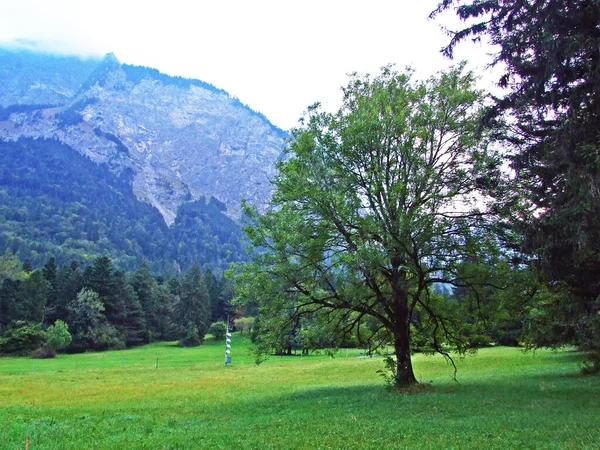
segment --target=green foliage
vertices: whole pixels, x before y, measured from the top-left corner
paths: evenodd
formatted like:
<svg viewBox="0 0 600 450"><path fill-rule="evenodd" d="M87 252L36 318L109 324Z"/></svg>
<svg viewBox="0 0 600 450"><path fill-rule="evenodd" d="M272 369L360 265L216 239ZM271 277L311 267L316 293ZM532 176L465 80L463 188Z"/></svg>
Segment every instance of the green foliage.
<svg viewBox="0 0 600 450"><path fill-rule="evenodd" d="M55 352L66 348L72 341L72 337L69 331L67 324L60 320L58 320L46 330L47 338L44 346L50 349Z"/></svg>
<svg viewBox="0 0 600 450"><path fill-rule="evenodd" d="M56 351L48 347L44 346L42 346L34 351L31 356L36 359L44 359L55 358L56 356Z"/></svg>
<svg viewBox="0 0 600 450"><path fill-rule="evenodd" d="M344 92L343 106L334 114L321 111L317 105L309 110L278 168L272 209L262 216L249 207L245 211L252 223L245 230L257 253L253 262L244 266L236 281L239 302L259 301L259 338L264 344L289 353L297 345L301 329L323 315L336 330L335 336L362 335L373 339L373 346L394 343L396 357L398 386L416 383L412 369L410 325L419 325L436 351L445 352L449 345L465 352L468 348L467 330L477 326L477 321L467 325L462 305L445 302L431 293L437 283L470 286L470 280L460 275L460 261L486 262L484 255L497 253L493 212L487 208L487 186L499 184L498 160L488 149L479 129L482 95L473 88L473 76L458 67L422 82L412 81L410 72L399 73L386 66L377 77L353 75Z"/></svg>
<svg viewBox="0 0 600 450"><path fill-rule="evenodd" d="M21 318L28 321L41 323L44 317L48 291L48 283L40 270L35 270L25 277L20 284L19 296L20 300Z"/></svg>
<svg viewBox="0 0 600 450"><path fill-rule="evenodd" d="M525 328L526 345L531 348L544 347L557 348L562 347L566 343L577 343L580 349L588 354L588 363L584 370L588 373L598 372L600 368L600 351L598 341L600 334L600 316L597 312L600 308L600 298L590 303L583 303L571 297L575 294L566 286L555 285L550 290L544 287L540 288L530 305Z"/></svg>
<svg viewBox="0 0 600 450"><path fill-rule="evenodd" d="M179 298L174 307L174 319L184 333L186 339L190 336L191 324L193 324L195 332L201 343L209 328L211 315L210 308L210 299L199 267L195 264L183 278L179 291Z"/></svg>
<svg viewBox="0 0 600 450"><path fill-rule="evenodd" d="M4 333L0 339L0 348L2 353L17 354L27 354L32 352L36 349L40 347L42 343L46 340L47 334L42 328L40 324L23 321L15 321Z"/></svg>
<svg viewBox="0 0 600 450"><path fill-rule="evenodd" d="M227 316L234 313L230 303L233 296L232 282L228 279L222 278L218 280L210 269L206 269L204 276L205 282L211 302L212 322L227 320Z"/></svg>
<svg viewBox="0 0 600 450"><path fill-rule="evenodd" d="M6 253L0 264L5 269L0 278L0 337L13 322L28 319L45 327L49 324L67 323L73 334L71 343L66 350L70 352L131 347L155 340L174 340L185 337L187 323L193 318L198 341L202 341L210 320L210 310L212 299L208 294L198 266L180 278L154 277L150 272L148 264L144 264L134 273L128 276L122 271L115 269L110 259L105 256L98 257L82 273L79 264L74 261L68 266L58 268L54 259L50 259L42 270L35 270L28 274L23 271L17 258ZM229 305L231 283L215 277L208 271L212 277L213 295L220 300L216 304ZM60 347L50 344L43 347L35 356L40 358L52 358ZM54 330L55 325L48 327L49 332Z"/></svg>
<svg viewBox="0 0 600 450"><path fill-rule="evenodd" d="M255 317L241 317L236 319L235 319L234 323L236 330L239 330L241 334L245 334L252 333L254 327L255 321Z"/></svg>
<svg viewBox="0 0 600 450"><path fill-rule="evenodd" d="M22 269L22 266L19 260L18 256L14 255L9 249L5 249L4 252L0 258L0 281L8 278L16 280L24 278L25 275Z"/></svg>
<svg viewBox="0 0 600 450"><path fill-rule="evenodd" d="M397 371L397 365L395 359L389 356L385 356L384 361L385 369L381 369L376 372L384 379L385 383L388 387L388 389L392 390L396 387Z"/></svg>
<svg viewBox="0 0 600 450"><path fill-rule="evenodd" d="M199 346L202 342L200 337L198 328L194 322L190 321L187 324L183 337L178 341L178 346L183 347L192 347Z"/></svg>
<svg viewBox="0 0 600 450"><path fill-rule="evenodd" d="M223 205L215 199L201 199L181 205L174 224L168 228L159 212L147 203L139 201L132 192L132 172L112 173L106 165L94 163L71 148L52 140L21 139L16 142L0 142L0 249L8 249L22 260L29 259L34 267L40 267L53 257L58 265L68 264L73 260L89 262L100 256L109 256L116 266L125 270L134 270L146 260L152 270L172 270L175 266L187 271L194 263L220 270L227 268L230 262L244 260L245 252L240 240L242 234L237 223L223 213Z"/></svg>
<svg viewBox="0 0 600 450"><path fill-rule="evenodd" d="M215 340L224 340L227 328L225 322L221 321L219 321L211 324L210 329L209 327L208 333L212 334Z"/></svg>
<svg viewBox="0 0 600 450"><path fill-rule="evenodd" d="M114 326L107 321L104 312L104 306L98 294L92 290L85 288L77 294L76 300L69 305L70 314L69 319L69 323L73 332L73 337L71 346L73 351L82 351L88 349L104 350L108 348L118 348L125 345L120 339Z"/></svg>
<svg viewBox="0 0 600 450"><path fill-rule="evenodd" d="M444 52L451 56L456 44L468 38L488 37L498 50L494 57L494 64L502 64L503 73L498 83L508 90L488 112L485 124L491 126L498 138L511 153L512 167L516 173L513 193L505 198L506 205L512 209L511 225L525 236L524 246L516 249L527 253L529 262L554 296L554 300L538 303L533 320L536 331L530 335L531 343L538 346L574 344L595 354L600 353L600 334L598 330L600 283L598 276L600 272L600 203L598 193L600 189L600 53L598 27L600 20L600 3L588 0L523 2L442 0L433 15L456 6L456 14L469 25L455 33Z"/></svg>

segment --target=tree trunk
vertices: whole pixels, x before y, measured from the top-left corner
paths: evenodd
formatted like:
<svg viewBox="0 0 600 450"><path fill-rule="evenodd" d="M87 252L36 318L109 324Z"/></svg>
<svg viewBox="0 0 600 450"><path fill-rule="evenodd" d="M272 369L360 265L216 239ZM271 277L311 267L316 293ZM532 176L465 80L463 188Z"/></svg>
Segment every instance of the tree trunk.
<svg viewBox="0 0 600 450"><path fill-rule="evenodd" d="M405 327L400 327L404 329L397 329L394 335L394 342L396 357L396 387L403 387L418 383L417 382L413 370L411 358L411 354L408 329L408 322Z"/></svg>
<svg viewBox="0 0 600 450"><path fill-rule="evenodd" d="M399 289L394 292L396 307L394 318L395 331L394 329L394 343L396 358L396 387L404 387L417 383L412 366L410 340L409 312L406 293Z"/></svg>

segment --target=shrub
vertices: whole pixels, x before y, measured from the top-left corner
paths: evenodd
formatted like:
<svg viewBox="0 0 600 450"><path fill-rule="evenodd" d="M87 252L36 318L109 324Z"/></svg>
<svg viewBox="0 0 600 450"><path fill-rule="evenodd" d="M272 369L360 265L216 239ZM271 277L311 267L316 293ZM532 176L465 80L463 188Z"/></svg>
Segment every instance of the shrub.
<svg viewBox="0 0 600 450"><path fill-rule="evenodd" d="M72 337L70 333L66 324L62 320L57 320L54 325L52 325L46 330L47 338L46 342L44 346L55 353L59 350L66 348L72 341Z"/></svg>
<svg viewBox="0 0 600 450"><path fill-rule="evenodd" d="M32 357L35 358L40 359L55 358L56 356L56 351L53 350L45 346L40 348L39 348L33 352Z"/></svg>
<svg viewBox="0 0 600 450"><path fill-rule="evenodd" d="M178 341L178 346L183 347L190 347L199 346L201 343L196 325L190 321L187 326L184 337Z"/></svg>
<svg viewBox="0 0 600 450"><path fill-rule="evenodd" d="M242 317L240 318L235 320L235 327L240 330L240 334L251 333L252 333L255 323L255 318L253 317Z"/></svg>
<svg viewBox="0 0 600 450"><path fill-rule="evenodd" d="M207 332L213 335L215 340L220 341L218 340L222 340L225 338L226 330L227 330L225 322L221 321L219 321L212 324Z"/></svg>
<svg viewBox="0 0 600 450"><path fill-rule="evenodd" d="M41 327L41 325L25 321L17 321L7 329L0 341L0 351L4 353L21 354L28 354L39 348L46 339L46 333Z"/></svg>

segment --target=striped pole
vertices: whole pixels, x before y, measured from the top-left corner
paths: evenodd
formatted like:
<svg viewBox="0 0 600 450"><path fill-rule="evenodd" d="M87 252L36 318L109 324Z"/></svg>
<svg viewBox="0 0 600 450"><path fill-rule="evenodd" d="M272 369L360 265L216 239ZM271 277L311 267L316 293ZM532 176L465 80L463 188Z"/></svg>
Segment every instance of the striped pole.
<svg viewBox="0 0 600 450"><path fill-rule="evenodd" d="M229 316L227 316L226 335L226 339L225 352L224 365L226 368L227 364L230 364L231 362L230 350L231 346L231 334L229 331Z"/></svg>

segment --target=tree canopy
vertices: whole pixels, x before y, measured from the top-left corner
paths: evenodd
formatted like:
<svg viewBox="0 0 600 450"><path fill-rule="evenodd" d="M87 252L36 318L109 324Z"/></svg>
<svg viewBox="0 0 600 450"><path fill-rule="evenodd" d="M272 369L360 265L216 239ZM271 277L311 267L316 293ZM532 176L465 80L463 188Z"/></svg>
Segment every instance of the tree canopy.
<svg viewBox="0 0 600 450"><path fill-rule="evenodd" d="M309 109L301 127L295 130L285 158L279 164L272 210L260 216L252 207L245 210L252 222L245 230L252 244L259 250L252 262L245 265L237 278L239 300L260 301L259 332L286 327L300 317L329 325L342 334L360 330L381 334L380 345L391 343L395 349L395 384L400 386L416 383L411 361L411 335L418 331L434 349L444 354L448 344L465 352L469 336L479 324L465 322L463 304L444 301L432 291L436 284L470 287L475 282L460 269L465 262L480 263L493 256L495 245L485 191L498 171L498 162L488 150L478 127L483 95L474 89L474 77L460 66L422 82L413 80L410 71L398 72L386 66L377 77L353 75L344 91L343 106L335 113L323 112L317 104Z"/></svg>
<svg viewBox="0 0 600 450"><path fill-rule="evenodd" d="M503 0L475 1L442 0L432 15L456 7L455 12L466 23L463 29L451 32L451 40L443 51L450 57L456 45L468 38L480 39L485 36L498 49L492 64L501 64L505 68L498 84L507 91L489 110L486 125L491 126L507 150L512 148L512 166L515 171L515 198L524 195L529 207L523 222L512 223L525 233L524 250L532 259L533 267L556 296L540 305L534 341L541 345L575 344L596 353L595 360L600 364L600 263L600 150L600 3L594 0L507 1Z"/></svg>

